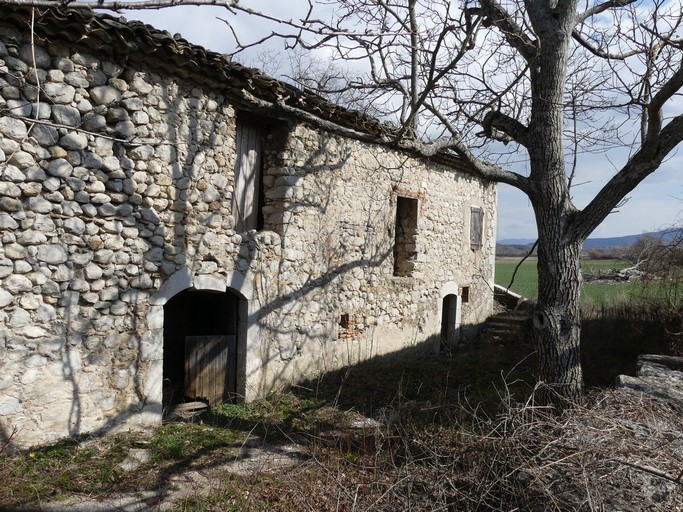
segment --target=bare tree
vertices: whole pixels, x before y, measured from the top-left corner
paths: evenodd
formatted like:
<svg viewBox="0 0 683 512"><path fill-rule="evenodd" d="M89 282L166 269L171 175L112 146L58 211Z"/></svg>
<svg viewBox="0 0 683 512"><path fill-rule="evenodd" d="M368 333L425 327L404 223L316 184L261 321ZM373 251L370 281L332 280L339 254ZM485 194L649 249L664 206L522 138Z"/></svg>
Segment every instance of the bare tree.
<svg viewBox="0 0 683 512"><path fill-rule="evenodd" d="M275 37L307 49L326 48L348 62L364 62L367 73L346 81L343 87L361 91L399 125L394 143L431 155L440 150L457 153L476 175L516 187L527 195L534 209L538 232L539 295L534 315L534 338L540 361L539 378L545 385L545 401L561 407L583 395L579 348L580 328L579 307L580 281L579 255L583 241L642 180L655 171L683 139L683 115L680 111L683 71L682 6L678 0L466 0L462 6L446 0L308 0L309 14L301 20L283 20L247 7L235 0L188 0L181 3L196 5L223 5L230 13L256 16L276 23L279 29L255 41L238 43L242 49ZM570 190L582 168L581 156L588 151L601 152L614 145L628 145L628 154L607 183L582 210L575 205ZM158 8L179 4L176 0L141 0L137 2L14 0L15 3L113 9ZM316 7L335 8L330 19L318 17Z"/></svg>
<svg viewBox="0 0 683 512"><path fill-rule="evenodd" d="M369 116L380 118L385 116L384 110L375 105L364 91L348 87L348 77L352 71L344 67L342 63L328 59L322 59L300 45L285 51L275 52L271 50L261 51L252 59L243 60L244 64L252 66L269 75L294 85L302 90L323 95L326 99L334 104L346 107Z"/></svg>

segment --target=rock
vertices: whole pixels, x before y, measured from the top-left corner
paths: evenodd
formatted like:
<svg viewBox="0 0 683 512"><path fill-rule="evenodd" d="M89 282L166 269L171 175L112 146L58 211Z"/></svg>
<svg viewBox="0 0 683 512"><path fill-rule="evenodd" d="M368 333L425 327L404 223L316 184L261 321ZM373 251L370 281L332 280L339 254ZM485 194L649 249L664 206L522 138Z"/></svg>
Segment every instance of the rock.
<svg viewBox="0 0 683 512"><path fill-rule="evenodd" d="M1 288L0 289L0 308L3 308L11 304L14 298L12 294L6 290Z"/></svg>
<svg viewBox="0 0 683 512"><path fill-rule="evenodd" d="M31 325L24 328L22 332L25 337L34 339L49 336L49 332L43 328L35 325Z"/></svg>
<svg viewBox="0 0 683 512"><path fill-rule="evenodd" d="M19 227L18 223L7 213L0 212L0 230L13 230Z"/></svg>
<svg viewBox="0 0 683 512"><path fill-rule="evenodd" d="M16 184L9 182L0 182L0 194L7 197L18 198L21 196L21 189Z"/></svg>
<svg viewBox="0 0 683 512"><path fill-rule="evenodd" d="M36 162L31 154L25 151L17 151L11 156L10 163L16 165L19 169L24 169L28 167L35 166Z"/></svg>
<svg viewBox="0 0 683 512"><path fill-rule="evenodd" d="M73 127L78 127L81 123L81 114L77 109L67 105L55 105L52 109L52 118L55 123Z"/></svg>
<svg viewBox="0 0 683 512"><path fill-rule="evenodd" d="M147 449L131 448L127 456L118 466L120 468L124 471L128 472L137 469L139 466L148 462L151 460L151 450Z"/></svg>
<svg viewBox="0 0 683 512"><path fill-rule="evenodd" d="M24 182L28 176L29 172L33 169L40 169L34 167L30 169L23 171L16 167L10 164L4 165L4 171L2 171L2 176L5 180L17 183Z"/></svg>
<svg viewBox="0 0 683 512"><path fill-rule="evenodd" d="M59 134L57 130L53 127L45 125L37 124L33 127L30 137L42 146L52 146L56 144L59 139Z"/></svg>
<svg viewBox="0 0 683 512"><path fill-rule="evenodd" d="M86 135L80 132L71 132L61 137L59 142L61 146L68 150L78 150L85 149L88 144L88 139Z"/></svg>
<svg viewBox="0 0 683 512"><path fill-rule="evenodd" d="M75 88L67 84L59 82L49 82L42 85L42 88L47 98L57 104L71 104L75 95Z"/></svg>
<svg viewBox="0 0 683 512"><path fill-rule="evenodd" d="M63 158L59 158L51 162L49 166L47 171L50 175L61 178L65 178L70 176L73 170L72 166L67 160Z"/></svg>
<svg viewBox="0 0 683 512"><path fill-rule="evenodd" d="M140 98L134 97L126 99L121 102L125 108L130 111L138 111L143 109L144 105L143 101Z"/></svg>
<svg viewBox="0 0 683 512"><path fill-rule="evenodd" d="M130 121L123 121L116 124L114 128L115 134L120 137L127 138L134 136L136 133L136 127L134 123Z"/></svg>
<svg viewBox="0 0 683 512"><path fill-rule="evenodd" d="M38 68L47 69L51 66L52 61L51 57L44 48L37 45L24 44L19 49L18 55L23 61L34 63Z"/></svg>
<svg viewBox="0 0 683 512"><path fill-rule="evenodd" d="M22 275L11 275L5 279L4 284L4 288L8 291L13 294L22 293L28 292L32 290L33 285L30 280L26 277Z"/></svg>
<svg viewBox="0 0 683 512"><path fill-rule="evenodd" d="M51 244L39 247L36 257L40 261L55 265L63 263L68 260L68 251L65 246L58 244Z"/></svg>
<svg viewBox="0 0 683 512"><path fill-rule="evenodd" d="M106 118L108 122L114 124L119 122L126 121L130 118L127 110L123 108L109 108L107 112Z"/></svg>
<svg viewBox="0 0 683 512"><path fill-rule="evenodd" d="M96 105L111 105L117 103L121 100L121 95L119 91L112 87L103 85L101 86L95 87L90 90L90 96Z"/></svg>
<svg viewBox="0 0 683 512"><path fill-rule="evenodd" d="M50 119L52 111L51 105L44 103L32 103L32 109L31 116L35 118L42 119L46 119L44 120Z"/></svg>
<svg viewBox="0 0 683 512"><path fill-rule="evenodd" d="M22 210L22 203L20 200L7 197L0 197L0 211L12 212L16 212Z"/></svg>
<svg viewBox="0 0 683 512"><path fill-rule="evenodd" d="M138 93L142 95L146 95L152 91L153 87L148 83L145 80L142 76L136 75L133 79L130 85L131 90Z"/></svg>
<svg viewBox="0 0 683 512"><path fill-rule="evenodd" d="M106 128L107 124L105 117L101 115L96 115L86 115L84 119L83 125L86 130L93 132L98 132Z"/></svg>
<svg viewBox="0 0 683 512"><path fill-rule="evenodd" d="M84 76L79 72L72 71L67 73L64 77L64 81L68 84L78 88L87 88L89 85L89 83L85 76Z"/></svg>
<svg viewBox="0 0 683 512"><path fill-rule="evenodd" d="M101 86L107 84L107 76L103 72L98 69L89 69L87 72L87 82L92 86Z"/></svg>
<svg viewBox="0 0 683 512"><path fill-rule="evenodd" d="M5 253L5 257L11 260L22 260L26 258L28 254L27 249L23 245L16 243L8 244L4 246Z"/></svg>
<svg viewBox="0 0 683 512"><path fill-rule="evenodd" d="M32 113L32 106L28 101L24 100L7 100L7 106L12 114L24 117L30 117Z"/></svg>
<svg viewBox="0 0 683 512"><path fill-rule="evenodd" d="M139 160L148 161L154 154L154 147L147 145L139 146L132 149L129 153L130 157L134 160Z"/></svg>
<svg viewBox="0 0 683 512"><path fill-rule="evenodd" d="M656 355L639 355L637 377L619 375L616 382L617 386L661 398L667 401L678 410L683 413L683 357Z"/></svg>
<svg viewBox="0 0 683 512"><path fill-rule="evenodd" d="M0 416L5 416L22 413L24 409L19 399L13 396L2 394L4 395L0 395Z"/></svg>
<svg viewBox="0 0 683 512"><path fill-rule="evenodd" d="M64 224L64 229L68 232L78 235L84 234L85 228L85 222L79 218L72 218L65 219Z"/></svg>
<svg viewBox="0 0 683 512"><path fill-rule="evenodd" d="M18 141L24 140L27 134L27 129L25 124L20 120L6 116L2 116L0 119L0 132L5 136Z"/></svg>

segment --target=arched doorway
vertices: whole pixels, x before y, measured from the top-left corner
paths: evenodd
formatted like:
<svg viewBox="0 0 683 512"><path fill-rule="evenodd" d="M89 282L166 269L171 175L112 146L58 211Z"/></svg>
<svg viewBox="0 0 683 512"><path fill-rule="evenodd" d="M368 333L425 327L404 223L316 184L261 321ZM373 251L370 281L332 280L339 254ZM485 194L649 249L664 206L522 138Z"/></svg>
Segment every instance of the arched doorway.
<svg viewBox="0 0 683 512"><path fill-rule="evenodd" d="M205 402L212 406L231 400L237 395L238 349L238 340L240 320L240 297L229 291L200 290L188 288L175 295L164 304L163 377L163 402L165 406L184 402L188 400Z"/></svg>
<svg viewBox="0 0 683 512"><path fill-rule="evenodd" d="M458 296L454 294L448 294L443 297L442 308L440 343L440 352L450 352L457 344L458 331L457 326Z"/></svg>

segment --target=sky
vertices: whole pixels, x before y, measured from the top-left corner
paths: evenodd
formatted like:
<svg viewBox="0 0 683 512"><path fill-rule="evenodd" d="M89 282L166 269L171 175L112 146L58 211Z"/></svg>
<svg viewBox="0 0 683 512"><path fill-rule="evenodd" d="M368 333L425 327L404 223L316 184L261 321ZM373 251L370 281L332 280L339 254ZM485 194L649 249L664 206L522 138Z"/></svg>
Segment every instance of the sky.
<svg viewBox="0 0 683 512"><path fill-rule="evenodd" d="M592 234L593 238L615 237L655 231L683 223L683 144L655 173L643 181L628 197L627 201L608 217ZM223 19L229 18L243 42L252 41L274 30L284 30L276 25L256 18L245 16L234 17L223 8L204 6L181 6L168 9L147 11L128 11L121 14L130 19L137 19L173 34L179 33L190 42L221 53L231 53L236 43ZM526 196L515 188L499 184L497 240L522 239L536 239L536 230L532 208ZM601 155L589 155L580 162L576 183L585 183L573 189L573 198L577 207L582 208L625 161L629 153L624 150ZM252 0L241 0L239 5L266 10L275 17L297 19L305 14L304 8L294 1ZM259 48L240 55L237 60L253 65L259 52L263 52L264 48ZM271 40L265 50L284 51L284 42ZM677 114L683 111L683 100L679 99L674 108Z"/></svg>

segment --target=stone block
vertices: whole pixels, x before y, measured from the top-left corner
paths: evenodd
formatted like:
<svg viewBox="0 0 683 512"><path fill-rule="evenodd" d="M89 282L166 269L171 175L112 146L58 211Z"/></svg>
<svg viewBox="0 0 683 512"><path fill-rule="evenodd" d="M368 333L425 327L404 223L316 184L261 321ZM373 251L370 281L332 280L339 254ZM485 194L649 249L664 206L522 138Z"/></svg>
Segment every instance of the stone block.
<svg viewBox="0 0 683 512"><path fill-rule="evenodd" d="M67 248L60 244L49 244L38 248L38 251L36 256L38 260L47 263L57 265L66 262L69 254Z"/></svg>
<svg viewBox="0 0 683 512"><path fill-rule="evenodd" d="M65 83L57 82L47 82L42 85L42 89L45 95L47 100L59 104L70 104L74 100L75 92L75 88Z"/></svg>
<svg viewBox="0 0 683 512"><path fill-rule="evenodd" d="M49 165L47 171L50 175L61 178L65 178L70 176L73 170L73 166L64 158L59 158L52 161Z"/></svg>
<svg viewBox="0 0 683 512"><path fill-rule="evenodd" d="M75 108L69 105L53 105L51 115L54 122L60 124L72 127L78 127L81 123L81 113Z"/></svg>
<svg viewBox="0 0 683 512"><path fill-rule="evenodd" d="M116 88L109 86L102 85L91 89L89 92L91 98L96 105L102 105L109 106L118 103L121 99L121 93Z"/></svg>
<svg viewBox="0 0 683 512"><path fill-rule="evenodd" d="M5 116L0 117L0 133L6 137L19 141L23 141L27 134L27 129L25 124L20 120Z"/></svg>

